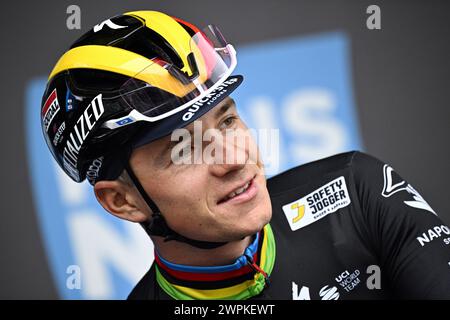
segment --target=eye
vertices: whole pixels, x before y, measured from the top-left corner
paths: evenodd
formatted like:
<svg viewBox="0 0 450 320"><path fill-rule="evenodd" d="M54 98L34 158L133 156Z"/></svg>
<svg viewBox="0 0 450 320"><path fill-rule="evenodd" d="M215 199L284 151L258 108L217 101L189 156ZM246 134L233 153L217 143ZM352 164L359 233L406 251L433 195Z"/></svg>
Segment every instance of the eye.
<svg viewBox="0 0 450 320"><path fill-rule="evenodd" d="M235 124L238 117L234 115L232 115L227 117L220 123L219 128L220 130L226 129L231 127Z"/></svg>

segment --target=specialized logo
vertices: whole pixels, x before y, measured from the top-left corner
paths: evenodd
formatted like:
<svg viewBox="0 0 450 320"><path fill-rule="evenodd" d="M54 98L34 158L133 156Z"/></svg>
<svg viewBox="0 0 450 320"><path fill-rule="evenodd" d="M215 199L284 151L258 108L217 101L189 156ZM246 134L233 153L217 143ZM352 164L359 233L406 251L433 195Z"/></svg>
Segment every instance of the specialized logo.
<svg viewBox="0 0 450 320"><path fill-rule="evenodd" d="M405 204L411 207L428 211L436 215L434 211L430 206L416 190L409 184L406 181L402 180L396 183L392 182L394 181L392 173L394 172L393 168L386 164L385 164L383 168L384 184L382 192L382 196L386 198L390 197L398 192L403 191L410 193L413 197L414 201L404 201Z"/></svg>
<svg viewBox="0 0 450 320"><path fill-rule="evenodd" d="M416 238L419 243L422 247L424 246L435 239L439 238L445 235L450 236L450 228L444 225L440 225L429 229L420 236ZM449 245L450 243L450 237L447 237L443 239L444 244Z"/></svg>
<svg viewBox="0 0 450 320"><path fill-rule="evenodd" d="M195 103L189 108L187 112L184 113L182 117L183 121L187 121L191 119L194 115L205 103L209 105L215 101L221 96L227 92L227 91L226 87L238 81L238 78L232 78L224 82L209 94Z"/></svg>
<svg viewBox="0 0 450 320"><path fill-rule="evenodd" d="M345 178L341 176L316 190L304 197L291 203L286 204L282 207L292 231L294 231L304 227L340 209L349 205L351 201L346 185Z"/></svg>
<svg viewBox="0 0 450 320"><path fill-rule="evenodd" d="M292 282L292 300L311 300L310 291L309 287L303 286L300 291L299 293L298 289L298 285L294 282ZM337 288L333 286L334 287L328 287L330 286L326 285L320 289L319 293L319 297L323 300L338 300L340 296L340 295Z"/></svg>
<svg viewBox="0 0 450 320"><path fill-rule="evenodd" d="M128 27L126 26L121 26L116 24L109 19L106 20L94 26L93 30L95 33L101 30L102 30L105 25L112 29L120 29Z"/></svg>
<svg viewBox="0 0 450 320"><path fill-rule="evenodd" d="M102 96L100 93L92 100L90 104L79 118L76 123L66 142L66 145L63 152L63 160L64 166L75 180L79 181L80 179L77 167L78 159L78 154L83 144L93 127L104 112L104 107L102 101Z"/></svg>
<svg viewBox="0 0 450 320"><path fill-rule="evenodd" d="M48 132L49 127L54 118L58 112L59 112L60 108L57 97L57 92L55 88L47 99L42 110L42 117L45 131Z"/></svg>

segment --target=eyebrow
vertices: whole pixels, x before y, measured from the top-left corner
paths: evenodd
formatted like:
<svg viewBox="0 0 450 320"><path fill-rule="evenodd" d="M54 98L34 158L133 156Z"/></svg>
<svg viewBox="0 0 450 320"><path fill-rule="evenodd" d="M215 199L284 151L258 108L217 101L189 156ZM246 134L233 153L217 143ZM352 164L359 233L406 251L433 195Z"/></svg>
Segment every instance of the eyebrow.
<svg viewBox="0 0 450 320"><path fill-rule="evenodd" d="M175 145L179 143L179 141L173 141L170 139L169 139L167 144L163 147L161 151L158 155L157 159L160 160L164 157L168 150L174 147Z"/></svg>
<svg viewBox="0 0 450 320"><path fill-rule="evenodd" d="M235 107L235 103L234 99L230 98L226 100L226 103L217 110L214 115L214 118L217 119L219 118L228 111L231 107ZM159 159L163 158L167 151L172 148L177 144L179 143L179 141L175 141L169 140L168 142L163 148L159 154L157 158ZM191 135L192 135L192 131L188 130Z"/></svg>
<svg viewBox="0 0 450 320"><path fill-rule="evenodd" d="M226 103L215 112L214 117L216 119L217 119L223 115L225 113L232 107L235 106L235 102L232 98L228 98Z"/></svg>

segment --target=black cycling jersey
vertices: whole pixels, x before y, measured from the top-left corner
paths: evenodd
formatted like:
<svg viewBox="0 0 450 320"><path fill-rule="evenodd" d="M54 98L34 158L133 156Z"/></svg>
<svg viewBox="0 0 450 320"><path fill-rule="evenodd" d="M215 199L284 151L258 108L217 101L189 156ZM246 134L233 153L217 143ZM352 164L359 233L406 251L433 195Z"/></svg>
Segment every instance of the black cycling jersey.
<svg viewBox="0 0 450 320"><path fill-rule="evenodd" d="M268 188L272 202L273 216L270 224L255 236L252 244L233 266L205 268L174 265L157 256L151 268L129 295L129 299L209 299L213 298L306 300L313 299L386 299L390 298L419 299L450 299L450 230L437 216L433 210L414 188L387 165L372 157L360 152L349 152L306 164L287 171L268 180Z"/></svg>

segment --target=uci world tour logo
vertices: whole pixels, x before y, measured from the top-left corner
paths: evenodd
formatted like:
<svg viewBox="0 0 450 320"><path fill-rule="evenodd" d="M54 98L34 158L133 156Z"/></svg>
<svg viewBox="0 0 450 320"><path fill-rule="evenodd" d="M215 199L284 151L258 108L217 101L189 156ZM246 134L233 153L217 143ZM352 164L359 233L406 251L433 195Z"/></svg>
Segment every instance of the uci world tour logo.
<svg viewBox="0 0 450 320"><path fill-rule="evenodd" d="M265 43L238 49L240 62L235 73L245 75L245 82L232 95L236 101L238 109L249 128L260 129L279 129L279 155L271 155L270 150L261 150L266 166L279 159L279 172L309 161L340 152L361 148L358 128L354 107L350 63L349 41L345 34L333 32L319 35ZM31 81L26 90L26 138L32 191L35 209L54 282L62 298L71 299L125 299L132 288L148 269L153 260L153 247L148 237L138 225L121 221L105 212L96 201L90 185L86 182L78 184L66 177L53 159L45 143L40 125L41 119L40 104L47 80L43 77ZM58 112L65 112L55 101L47 115L48 121ZM79 271L80 286L69 285L73 270ZM306 221L307 211L302 218L298 211L293 219L297 218L295 225ZM62 99L75 99L70 93L67 97L56 97ZM269 60L277 63L267 64Z"/></svg>

